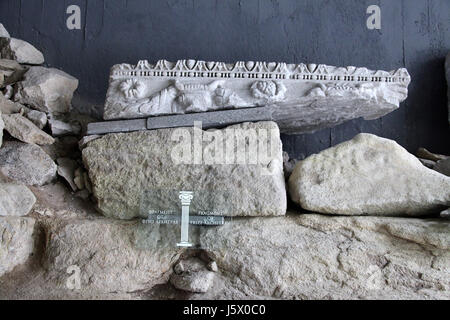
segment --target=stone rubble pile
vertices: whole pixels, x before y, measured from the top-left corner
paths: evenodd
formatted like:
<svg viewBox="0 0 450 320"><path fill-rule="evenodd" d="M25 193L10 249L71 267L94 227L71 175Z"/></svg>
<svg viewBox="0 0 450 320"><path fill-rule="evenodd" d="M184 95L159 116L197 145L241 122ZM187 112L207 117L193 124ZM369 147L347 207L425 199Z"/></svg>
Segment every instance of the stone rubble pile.
<svg viewBox="0 0 450 320"><path fill-rule="evenodd" d="M4 148L0 149L0 173L14 181L19 181L28 185L43 185L55 181L57 172L78 195L86 199L91 195L91 190L89 181L80 161L80 153L77 146L78 141L82 132L82 126L87 124L85 118L71 114L71 103L74 93L78 86L77 79L58 69L39 66L45 62L42 53L32 45L24 41L12 38L2 24L0 31L0 139L4 136L3 131L7 132ZM70 168L57 168L58 158L64 167L67 163L67 159L73 162ZM77 141L70 149L66 141L60 141L72 137Z"/></svg>
<svg viewBox="0 0 450 320"><path fill-rule="evenodd" d="M301 160L290 159L283 151L278 126L273 122L242 123L218 130L202 130L201 134L213 134L218 137L228 129L268 130L275 134L271 142L274 151L261 163L175 163L172 154L176 143L171 139L176 129L163 129L81 137L90 118L71 112L71 101L79 81L62 71L38 66L44 62L43 55L31 44L11 37L0 23L0 204L0 298L19 299L162 299L450 299L450 194L449 157L420 149L414 157L394 141L367 134L359 134L351 140ZM140 198L145 189L187 189L228 190L221 203L230 209L231 222L220 227L200 228L197 234L202 250L186 250L172 245L180 239L179 226L141 223ZM68 285L69 270L80 270L80 278L74 289ZM256 144L268 142L268 136L257 136ZM210 144L202 144L202 153L209 150ZM233 147L234 154L246 151ZM215 141L225 143L225 137ZM287 206L290 197L293 207Z"/></svg>
<svg viewBox="0 0 450 320"><path fill-rule="evenodd" d="M74 118L71 112L71 102L74 92L78 86L78 80L62 71L41 66L45 61L43 54L31 44L19 39L11 38L4 26L0 23L0 227L1 238L0 243L0 276L28 260L34 251L37 221L34 217L24 217L32 214L36 205L36 197L31 188L42 187L56 182L58 172L64 171L67 178L67 169L59 169L53 156L62 153L76 163L71 172L73 179L67 183L76 186L74 191L82 191L81 196L86 199L90 196L89 182L81 163L78 142L82 124L74 120L66 123L63 119ZM68 144L61 143L61 139L67 139L70 135L75 139L75 144L68 150Z"/></svg>

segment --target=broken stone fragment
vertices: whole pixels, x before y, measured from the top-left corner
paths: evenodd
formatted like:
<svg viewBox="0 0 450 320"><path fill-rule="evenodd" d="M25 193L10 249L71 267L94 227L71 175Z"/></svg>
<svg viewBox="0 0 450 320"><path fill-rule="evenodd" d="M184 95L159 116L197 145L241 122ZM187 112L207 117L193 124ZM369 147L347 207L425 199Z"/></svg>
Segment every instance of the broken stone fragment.
<svg viewBox="0 0 450 320"><path fill-rule="evenodd" d="M450 208L449 208L445 210L440 213L440 216L441 218L450 219Z"/></svg>
<svg viewBox="0 0 450 320"><path fill-rule="evenodd" d="M182 267L175 266L174 271L176 272L171 275L170 282L174 287L180 290L196 293L205 293L209 290L213 283L215 275L214 272L209 271L201 260L197 258L190 258L178 263L178 265L182 262Z"/></svg>
<svg viewBox="0 0 450 320"><path fill-rule="evenodd" d="M213 272L218 272L218 267L216 262L214 261L210 261L208 264L208 269Z"/></svg>
<svg viewBox="0 0 450 320"><path fill-rule="evenodd" d="M49 135L40 129L32 122L26 118L19 114L12 114L8 115L3 115L3 119L5 124L5 130L12 136L24 142L28 143L32 143L40 145L50 144L54 144L54 139Z"/></svg>
<svg viewBox="0 0 450 320"><path fill-rule="evenodd" d="M24 80L16 84L16 91L15 100L19 102L30 106L35 109L49 113L66 113L70 111L72 97L74 92L78 86L78 80L75 78L60 70L52 68L36 67L31 67L24 75Z"/></svg>
<svg viewBox="0 0 450 320"><path fill-rule="evenodd" d="M74 181L75 174L74 176L75 171L78 166L77 162L76 161L69 158L60 158L56 159L58 167L57 170L58 175L59 175L65 179L68 184L69 184L73 191L77 191L77 186Z"/></svg>
<svg viewBox="0 0 450 320"><path fill-rule="evenodd" d="M154 66L144 59L136 65L124 64L112 66L110 74L110 81L105 103L104 120L142 118L152 116L151 120L158 128L162 128L161 120L154 116L182 114L173 121L162 122L180 128L190 113L213 112L228 109L241 109L231 111L219 121L222 126L230 125L229 118L238 111L241 121L251 121L260 111L264 117L256 121L276 121L282 133L296 133L311 132L323 128L335 126L348 120L362 117L367 120L376 119L398 108L400 103L406 99L410 77L406 69L400 69L389 72L380 70L374 71L363 68L326 66L328 65L254 62L238 62L231 64L190 60L179 60L173 63L165 60L160 60ZM221 114L214 114L218 119Z"/></svg>
<svg viewBox="0 0 450 320"><path fill-rule="evenodd" d="M294 168L296 164L299 160L295 159L290 159L289 155L287 152L283 151L283 167L285 178L288 179L294 169Z"/></svg>
<svg viewBox="0 0 450 320"><path fill-rule="evenodd" d="M14 183L4 183L0 182L0 216L24 216L28 214L34 206L36 199L33 193L25 186L20 184Z"/></svg>
<svg viewBox="0 0 450 320"><path fill-rule="evenodd" d="M182 261L177 262L173 268L174 273L179 275L182 274L185 270L184 265Z"/></svg>
<svg viewBox="0 0 450 320"><path fill-rule="evenodd" d="M2 235L0 238L0 277L14 269L15 267L25 263L33 252L35 240L34 241L35 233L35 220L27 217L0 217L0 234Z"/></svg>
<svg viewBox="0 0 450 320"><path fill-rule="evenodd" d="M7 59L14 60L21 64L25 64L38 65L43 64L45 60L43 54L31 44L25 41L13 38L8 38L4 37L0 39L0 54L2 59Z"/></svg>
<svg viewBox="0 0 450 320"><path fill-rule="evenodd" d="M13 84L21 79L23 75L26 71L26 69L14 60L2 59L0 59L0 88L9 85Z"/></svg>
<svg viewBox="0 0 450 320"><path fill-rule="evenodd" d="M78 189L83 190L85 187L84 183L83 176L82 176L79 175L74 178L74 182Z"/></svg>
<svg viewBox="0 0 450 320"><path fill-rule="evenodd" d="M0 23L0 38L10 38L10 35L4 26L4 25Z"/></svg>
<svg viewBox="0 0 450 320"><path fill-rule="evenodd" d="M447 90L448 102L448 121L450 126L450 54L449 52L446 58L445 69L447 82L448 92Z"/></svg>
<svg viewBox="0 0 450 320"><path fill-rule="evenodd" d="M289 190L292 200L305 209L315 212L331 214L356 215L404 215L417 216L437 211L444 206L450 205L450 178L426 167L414 156L410 154L394 141L382 138L369 134L358 134L353 139L309 157L297 164L289 180Z"/></svg>
<svg viewBox="0 0 450 320"><path fill-rule="evenodd" d="M49 273L49 277L58 280L65 286L67 279L66 269L71 265L76 265L82 270L81 277L81 290L93 290L97 292L132 292L151 288L155 285L167 282L168 272L181 253L179 249L169 246L179 239L179 230L162 225L146 225L138 221L118 221L100 217L93 219L82 219L70 220L57 227L47 230L48 234L44 259L44 264ZM156 243L154 239L165 239Z"/></svg>
<svg viewBox="0 0 450 320"><path fill-rule="evenodd" d="M81 125L78 123L74 121L70 123L65 122L51 118L48 121L52 135L52 136L56 137L68 135L79 135L81 131Z"/></svg>
<svg viewBox="0 0 450 320"><path fill-rule="evenodd" d="M18 103L16 103L12 101L7 98L0 92L0 111L4 114L6 114L21 113L25 108L24 106Z"/></svg>
<svg viewBox="0 0 450 320"><path fill-rule="evenodd" d="M450 222L442 219L428 219L355 216L351 217L289 213L284 217L268 217L240 218L219 228L201 228L201 246L207 250L220 267L223 277L216 277L212 288L200 298L207 299L340 299L450 299L450 231Z"/></svg>
<svg viewBox="0 0 450 320"><path fill-rule="evenodd" d="M25 117L26 117L32 122L40 129L43 129L47 123L47 115L43 112L42 112L35 110L29 110L25 113Z"/></svg>
<svg viewBox="0 0 450 320"><path fill-rule="evenodd" d="M142 193L149 190L199 190L199 197L213 191L216 199L215 208L223 208L223 214L227 216L264 216L285 215L287 204L285 182L283 172L282 147L278 126L272 122L260 122L256 123L246 123L230 126L222 130L214 130L202 131L196 127L195 136L210 139L213 134L216 144L224 146L229 142L233 142L232 147L227 147L226 152L221 152L217 148L214 159L214 144L199 141L193 153L189 142L184 142L194 136L194 128L164 129L129 133L109 134L90 142L82 151L85 167L88 171L94 194L98 202L98 208L105 216L123 219L148 216L140 209ZM258 154L250 151L243 134L253 134L255 139L250 145L255 148L259 145L261 150L266 147L267 152ZM172 200L158 199L158 205L162 207L172 204ZM200 153L204 153L201 161L196 157ZM183 160L177 156L185 154Z"/></svg>
<svg viewBox="0 0 450 320"><path fill-rule="evenodd" d="M90 182L89 177L87 172L83 171L83 180L85 188L87 189L89 193L92 193L92 186Z"/></svg>
<svg viewBox="0 0 450 320"><path fill-rule="evenodd" d="M0 173L13 180L21 182L27 185L36 185L40 186L50 182L56 177L57 166L49 156L38 146L15 141L6 141L0 151Z"/></svg>

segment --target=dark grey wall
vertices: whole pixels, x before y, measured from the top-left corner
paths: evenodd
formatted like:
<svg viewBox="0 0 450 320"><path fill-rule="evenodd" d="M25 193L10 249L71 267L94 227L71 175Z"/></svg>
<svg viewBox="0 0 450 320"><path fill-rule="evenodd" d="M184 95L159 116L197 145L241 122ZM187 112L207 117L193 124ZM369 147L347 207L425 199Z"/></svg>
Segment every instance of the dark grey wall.
<svg viewBox="0 0 450 320"><path fill-rule="evenodd" d="M450 154L450 143L446 104L446 86L443 66L446 52L450 50L450 0L212 0L0 0L0 20L14 37L27 40L43 51L49 66L60 68L80 79L76 103L86 110L100 113L106 90L109 69L113 64L125 62L134 63L143 58L155 61L161 58L172 60L187 58L232 62L242 60L280 61L292 63L321 63L342 66L352 65L385 70L406 66L412 77L409 97L398 110L378 120L371 121L355 120L334 128L323 130L314 134L283 137L284 147L292 156L298 157L318 151L352 137L358 132L368 132L394 139L411 151L423 145L433 151ZM82 30L71 31L66 28L66 7L71 4L78 4L82 9ZM382 30L368 30L366 26L366 8L372 4L380 5L382 12Z"/></svg>

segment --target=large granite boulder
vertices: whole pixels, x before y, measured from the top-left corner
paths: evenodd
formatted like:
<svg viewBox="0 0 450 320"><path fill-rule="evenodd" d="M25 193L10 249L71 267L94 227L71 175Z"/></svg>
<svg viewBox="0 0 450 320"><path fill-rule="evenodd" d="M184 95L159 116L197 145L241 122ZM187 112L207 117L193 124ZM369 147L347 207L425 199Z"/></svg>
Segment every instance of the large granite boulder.
<svg viewBox="0 0 450 320"><path fill-rule="evenodd" d="M83 161L89 173L94 195L98 202L98 208L105 216L123 219L129 219L140 216L146 218L146 213L140 211L141 198L144 191L157 189L180 190L204 190L228 196L218 200L219 206L224 204L228 211L223 214L233 216L261 216L284 215L286 210L286 193L283 172L282 147L277 125L272 122L260 122L235 125L222 130L213 130L203 131L191 128L165 129L127 133L109 134L88 143L83 150ZM211 158L215 147L209 142L198 148L194 145L194 152L190 154L192 144L186 140L193 136L194 130L204 138L214 134L217 143L222 146L226 145L227 137L241 136L242 133L258 132L257 139L250 144L250 150L258 145L261 147L270 141L273 152L250 159L257 154L241 149L249 146L247 142L239 143L237 139L235 145L224 153L224 157ZM194 157L178 158L180 149ZM197 157L203 150L203 160L195 164ZM235 164L225 164L224 159L232 160L235 155L235 161L227 162ZM245 156L247 161L237 162Z"/></svg>
<svg viewBox="0 0 450 320"><path fill-rule="evenodd" d="M23 104L29 105L38 110L51 113L65 113L70 111L72 97L74 92L78 86L78 80L75 78L60 70L52 68L36 67L32 67L24 74L24 80L17 84L15 100Z"/></svg>
<svg viewBox="0 0 450 320"><path fill-rule="evenodd" d="M425 167L416 157L410 154L396 142L369 134L359 134L353 139L309 157L297 164L289 180L289 190L292 200L308 210L321 213L351 215L422 215L432 211L439 211L440 207L450 205L450 178Z"/></svg>
<svg viewBox="0 0 450 320"><path fill-rule="evenodd" d="M36 65L43 64L45 60L43 54L31 44L25 41L13 38L0 37L0 57L3 59L8 59L17 61L18 63Z"/></svg>
<svg viewBox="0 0 450 320"><path fill-rule="evenodd" d="M145 225L138 221L127 222L100 218L92 220L71 220L59 227L50 229L47 236L44 264L50 275L65 287L68 276L66 272L68 268L74 266L80 269L80 289L101 292L131 292L150 288L156 284L166 282L170 273L172 264L176 262L181 251L175 247L167 247L168 244L175 243L180 234L165 226L157 225Z"/></svg>
<svg viewBox="0 0 450 320"><path fill-rule="evenodd" d="M35 231L35 220L31 218L19 217L0 217L0 242L0 277L14 269L15 267L25 263L33 252L35 240L34 241Z"/></svg>
<svg viewBox="0 0 450 320"><path fill-rule="evenodd" d="M56 176L57 167L53 160L38 146L15 141L6 141L0 151L0 173L13 180L21 182L27 185L43 185L52 181Z"/></svg>
<svg viewBox="0 0 450 320"><path fill-rule="evenodd" d="M36 201L34 194L25 186L20 184L12 183L6 183L0 182L0 216L24 216L28 214L31 210Z"/></svg>
<svg viewBox="0 0 450 320"><path fill-rule="evenodd" d="M407 218L369 217L338 217L310 214L289 214L284 217L252 218L238 218L220 228L208 228L202 234L202 244L216 262L221 274L207 294L191 297L205 299L265 299L269 298L292 299L450 299L450 221Z"/></svg>

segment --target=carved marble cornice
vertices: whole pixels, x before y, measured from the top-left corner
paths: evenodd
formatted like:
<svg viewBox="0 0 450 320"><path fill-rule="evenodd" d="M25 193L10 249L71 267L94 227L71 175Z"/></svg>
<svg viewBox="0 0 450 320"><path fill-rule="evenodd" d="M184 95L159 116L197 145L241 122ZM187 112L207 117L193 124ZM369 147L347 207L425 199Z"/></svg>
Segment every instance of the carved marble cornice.
<svg viewBox="0 0 450 320"><path fill-rule="evenodd" d="M215 121L212 112L227 111L227 119L239 119L243 122L261 118L276 121L279 125L282 132L293 133L309 132L341 123L347 120L363 117L367 119L375 119L398 108L400 102L406 99L408 86L411 80L407 70L402 68L391 72L379 70L373 71L366 68L329 66L321 64L295 64L240 61L232 64L191 60L180 60L174 63L161 59L154 65L145 60L140 60L136 65L120 64L112 67L104 112L104 120L133 119L155 117L150 123L156 127L171 122L173 126L178 122L183 125L196 118L207 119L213 124L224 121ZM186 115L186 118L167 119L167 116ZM166 116L159 124L157 116ZM205 112L209 112L207 116L199 116ZM242 111L233 113L237 108ZM259 111L253 109L264 108Z"/></svg>

